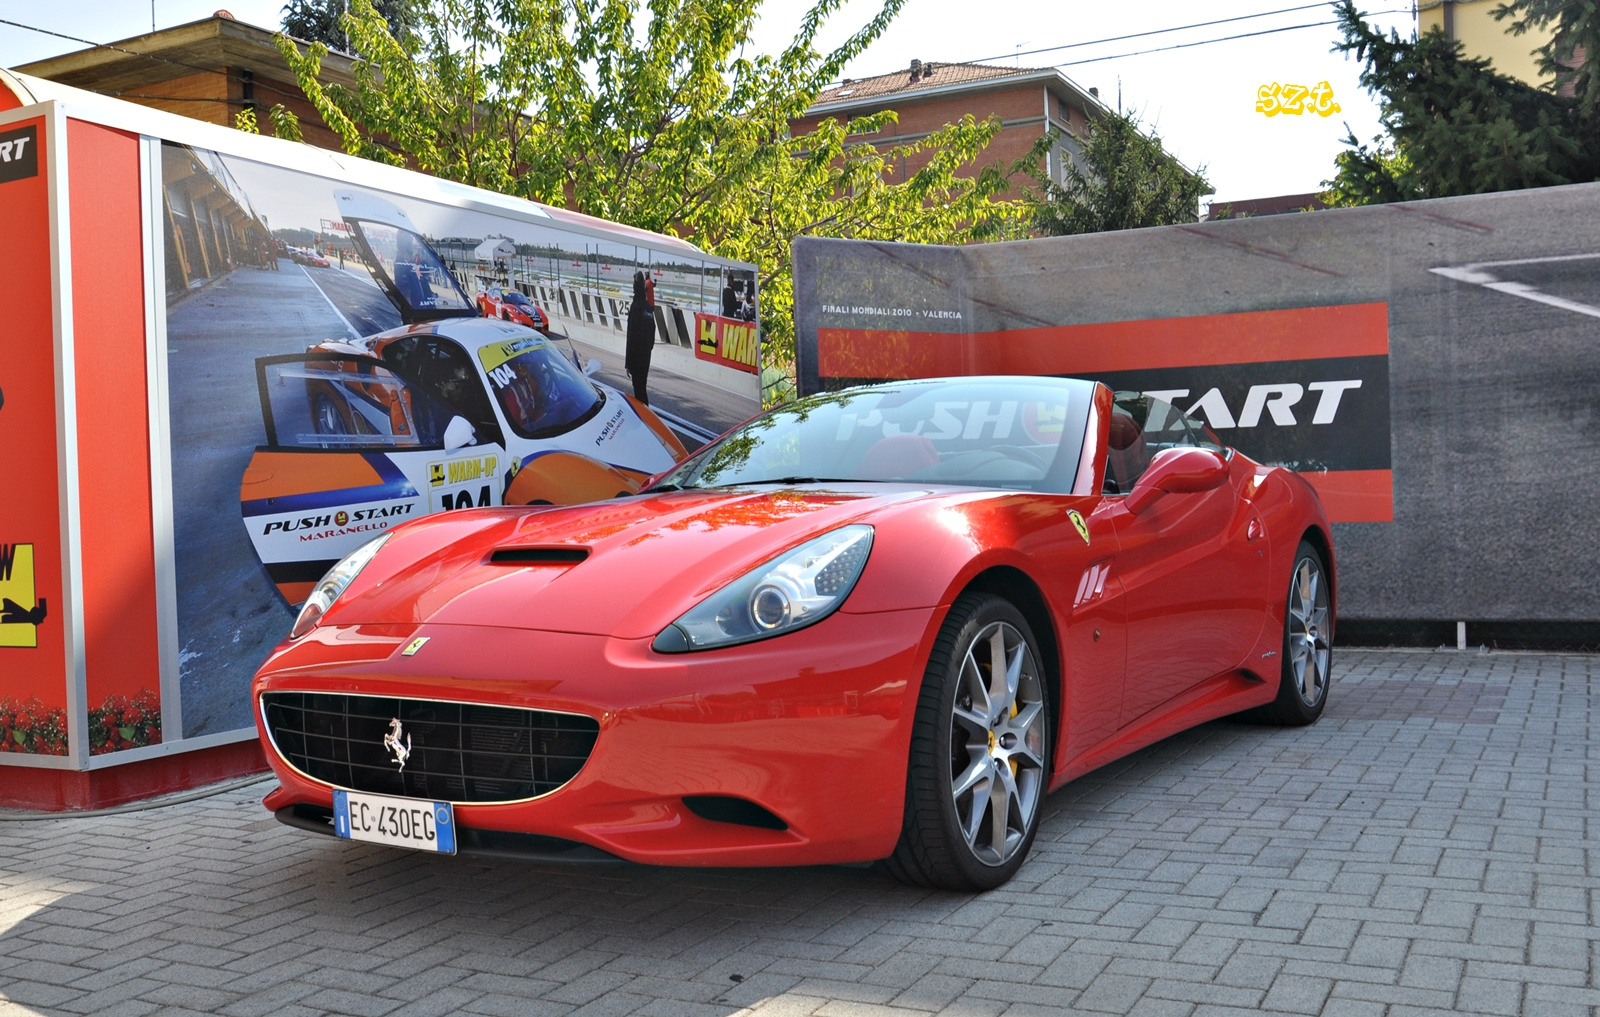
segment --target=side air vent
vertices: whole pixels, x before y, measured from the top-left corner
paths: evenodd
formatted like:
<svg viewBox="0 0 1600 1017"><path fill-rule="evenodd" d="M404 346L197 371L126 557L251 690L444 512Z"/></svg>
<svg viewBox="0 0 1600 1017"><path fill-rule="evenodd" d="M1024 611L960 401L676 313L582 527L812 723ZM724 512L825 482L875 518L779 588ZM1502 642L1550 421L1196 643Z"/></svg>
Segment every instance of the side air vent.
<svg viewBox="0 0 1600 1017"><path fill-rule="evenodd" d="M580 547L502 547L493 551L489 559L491 564L533 565L550 564L572 565L583 561L588 557L589 549Z"/></svg>
<svg viewBox="0 0 1600 1017"><path fill-rule="evenodd" d="M786 822L765 808L753 802L738 797L715 795L696 795L683 797L684 804L693 814L710 821L782 831L788 829Z"/></svg>

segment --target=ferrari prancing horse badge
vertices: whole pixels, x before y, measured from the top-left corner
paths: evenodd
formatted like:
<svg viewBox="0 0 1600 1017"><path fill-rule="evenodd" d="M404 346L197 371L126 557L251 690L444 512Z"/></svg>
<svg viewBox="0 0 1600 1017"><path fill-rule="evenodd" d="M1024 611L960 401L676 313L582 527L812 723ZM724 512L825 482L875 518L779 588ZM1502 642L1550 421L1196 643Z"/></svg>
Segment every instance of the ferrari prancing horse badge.
<svg viewBox="0 0 1600 1017"><path fill-rule="evenodd" d="M1086 545L1090 544L1090 535L1088 526L1083 516L1077 510L1073 509L1067 512L1068 517L1080 536L1084 541Z"/></svg>

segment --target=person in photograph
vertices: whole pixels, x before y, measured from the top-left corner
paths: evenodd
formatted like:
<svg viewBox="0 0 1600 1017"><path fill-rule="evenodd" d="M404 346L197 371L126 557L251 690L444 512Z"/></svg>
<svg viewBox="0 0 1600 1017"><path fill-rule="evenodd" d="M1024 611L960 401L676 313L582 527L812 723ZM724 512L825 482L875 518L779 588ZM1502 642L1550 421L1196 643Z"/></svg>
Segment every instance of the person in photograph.
<svg viewBox="0 0 1600 1017"><path fill-rule="evenodd" d="M723 318L738 319L740 315L740 300L738 292L735 288L733 272L725 272L721 301Z"/></svg>
<svg viewBox="0 0 1600 1017"><path fill-rule="evenodd" d="M636 271L634 276L632 301L628 310L625 357L625 368L632 381L635 397L642 403L648 405L646 385L655 338L654 308L651 301L644 271Z"/></svg>

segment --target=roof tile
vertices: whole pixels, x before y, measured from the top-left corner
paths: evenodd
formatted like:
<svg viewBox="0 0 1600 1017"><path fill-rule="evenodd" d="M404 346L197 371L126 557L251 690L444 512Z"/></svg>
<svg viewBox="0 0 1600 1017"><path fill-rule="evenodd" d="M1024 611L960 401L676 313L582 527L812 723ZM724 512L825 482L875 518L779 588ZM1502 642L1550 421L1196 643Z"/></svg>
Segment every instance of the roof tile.
<svg viewBox="0 0 1600 1017"><path fill-rule="evenodd" d="M820 93L813 104L812 108L843 102L895 95L904 95L959 84L1035 74L1052 68L1006 67L972 63L942 63L935 61L923 65L923 73L914 80L910 68L903 68L891 73L871 77L845 81Z"/></svg>

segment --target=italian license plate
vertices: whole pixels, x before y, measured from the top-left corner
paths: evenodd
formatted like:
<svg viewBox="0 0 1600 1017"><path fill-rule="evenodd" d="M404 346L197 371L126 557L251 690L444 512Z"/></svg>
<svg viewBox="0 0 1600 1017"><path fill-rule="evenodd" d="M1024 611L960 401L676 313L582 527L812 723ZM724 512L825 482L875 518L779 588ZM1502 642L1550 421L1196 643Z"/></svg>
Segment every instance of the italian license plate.
<svg viewBox="0 0 1600 1017"><path fill-rule="evenodd" d="M448 854L456 854L456 843L452 804L445 802L433 802L408 798L334 790L334 818L336 834L343 838Z"/></svg>

